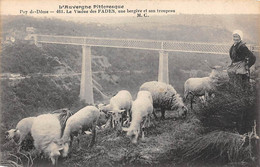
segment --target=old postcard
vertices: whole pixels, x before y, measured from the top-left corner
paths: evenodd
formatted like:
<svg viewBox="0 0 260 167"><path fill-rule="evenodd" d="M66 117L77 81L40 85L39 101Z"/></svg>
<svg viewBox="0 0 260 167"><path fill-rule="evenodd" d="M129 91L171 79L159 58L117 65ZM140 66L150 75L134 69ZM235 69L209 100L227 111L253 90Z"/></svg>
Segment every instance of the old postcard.
<svg viewBox="0 0 260 167"><path fill-rule="evenodd" d="M7 166L162 166L259 166L259 91L259 34L260 2L256 0L235 1L231 0L212 1L200 0L185 0L161 1L157 0L127 1L48 0L44 1L36 0L1 0L1 92L1 129L0 166Z"/></svg>

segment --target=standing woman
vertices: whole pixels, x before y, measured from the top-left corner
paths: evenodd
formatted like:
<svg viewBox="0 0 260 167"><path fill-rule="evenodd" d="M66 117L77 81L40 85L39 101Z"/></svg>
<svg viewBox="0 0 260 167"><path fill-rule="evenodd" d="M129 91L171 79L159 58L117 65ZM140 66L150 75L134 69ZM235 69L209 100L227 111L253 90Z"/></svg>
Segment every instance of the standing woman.
<svg viewBox="0 0 260 167"><path fill-rule="evenodd" d="M240 87L244 89L249 80L249 71L248 60L251 53L251 51L250 51L242 40L243 38L243 32L239 30L235 30L233 33L233 39L234 43L231 47L229 53L231 60L232 61L230 66L228 68L228 74L230 78L231 83L232 83L236 86Z"/></svg>

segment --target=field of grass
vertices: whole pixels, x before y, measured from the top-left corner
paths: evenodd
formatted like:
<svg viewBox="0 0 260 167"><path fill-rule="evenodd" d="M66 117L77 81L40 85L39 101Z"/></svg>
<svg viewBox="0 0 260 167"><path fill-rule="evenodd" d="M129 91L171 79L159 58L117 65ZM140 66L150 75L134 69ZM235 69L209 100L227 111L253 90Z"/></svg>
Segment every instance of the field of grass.
<svg viewBox="0 0 260 167"><path fill-rule="evenodd" d="M99 131L97 137L97 141L93 148L88 148L87 145L90 140L90 136L86 136L82 139L83 143L83 148L80 152L76 151L75 144L72 150L70 157L65 159L61 161L61 166L67 165L68 166L119 166L123 165L128 166L134 166L153 165L157 164L170 163L167 159L169 157L164 157L169 151L173 149L177 149L182 146L186 139L187 140L194 139L198 135L201 128L199 124L199 120L191 117L185 120L174 120L174 113L168 113L168 117L165 121L157 120L152 120L153 125L145 130L145 140L139 140L137 144L132 144L129 138L126 137L124 132L118 136L116 135L115 131L110 129L103 131Z"/></svg>

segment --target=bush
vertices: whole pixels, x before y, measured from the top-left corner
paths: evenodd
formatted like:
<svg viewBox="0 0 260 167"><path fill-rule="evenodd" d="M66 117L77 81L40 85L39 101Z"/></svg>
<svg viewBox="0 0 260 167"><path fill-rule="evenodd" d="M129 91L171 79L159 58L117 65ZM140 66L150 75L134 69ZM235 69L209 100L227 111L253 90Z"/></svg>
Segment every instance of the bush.
<svg viewBox="0 0 260 167"><path fill-rule="evenodd" d="M52 66L51 61L47 59L47 55L45 54L43 50L32 44L30 44L26 41L27 42L21 41L23 42L19 41L12 45L4 47L3 48L1 55L1 68L2 72L19 73L23 75L26 75L34 73L50 73L54 71L54 67Z"/></svg>
<svg viewBox="0 0 260 167"><path fill-rule="evenodd" d="M195 111L196 114L201 121L203 126L207 127L212 130L215 129L222 130L226 130L237 131L241 134L245 133L251 130L252 124L253 126L253 121L256 117L256 85L248 85L247 90L243 90L243 89L239 87L235 87L235 86L227 82L226 82L220 86L217 86L216 92L214 98L210 99L206 105L199 104L199 109Z"/></svg>

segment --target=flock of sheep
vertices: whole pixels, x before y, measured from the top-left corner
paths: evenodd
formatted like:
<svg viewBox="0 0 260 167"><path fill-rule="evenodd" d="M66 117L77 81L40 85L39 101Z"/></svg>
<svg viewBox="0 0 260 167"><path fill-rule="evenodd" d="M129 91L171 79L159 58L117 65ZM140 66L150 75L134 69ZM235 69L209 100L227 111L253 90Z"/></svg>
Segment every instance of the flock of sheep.
<svg viewBox="0 0 260 167"><path fill-rule="evenodd" d="M76 137L79 149L81 148L80 143L81 134L91 129L92 139L89 146L91 146L95 143L96 137L96 127L101 126L101 128L114 128L117 132L126 131L126 134L133 143L137 143L139 135L144 139L144 128L151 126L151 117L153 114L155 118L157 118L155 110L160 109L161 113L161 119L165 119L165 110L176 111L180 117L184 118L186 115L188 110L180 96L172 86L161 82L151 81L143 84L140 88L135 100L133 101L131 94L126 90L122 90L110 99L110 103L106 105L100 104L97 106L87 106L83 108L67 118L62 124L60 120L60 114L58 113L43 114L36 117L30 117L22 119L17 125L15 129L11 129L5 133L9 139L14 139L20 145L27 135L30 133L34 141L34 146L37 153L42 154L51 159L52 165L57 164L58 156L67 157L72 145L73 138ZM217 73L217 69L212 71L211 76L204 79L193 78L186 81L185 84L185 94L184 98L187 98L190 93L193 96L200 96L209 94L213 88L212 83L215 79Z"/></svg>

